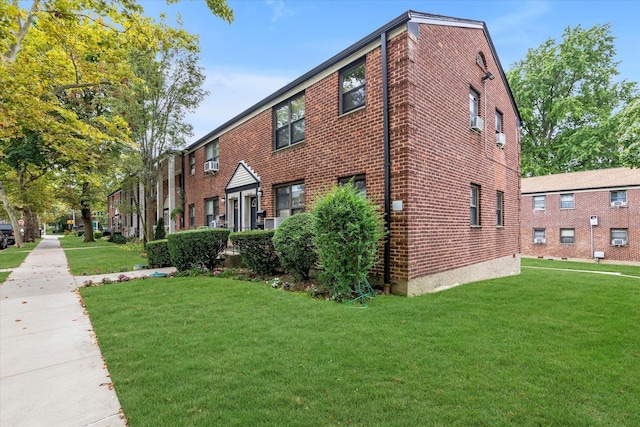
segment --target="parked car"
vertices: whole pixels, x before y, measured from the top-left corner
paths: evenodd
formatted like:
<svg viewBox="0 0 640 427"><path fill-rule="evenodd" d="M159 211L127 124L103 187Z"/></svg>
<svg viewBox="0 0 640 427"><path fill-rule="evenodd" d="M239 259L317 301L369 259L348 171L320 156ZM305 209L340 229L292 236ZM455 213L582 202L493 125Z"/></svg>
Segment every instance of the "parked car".
<svg viewBox="0 0 640 427"><path fill-rule="evenodd" d="M102 229L103 237L107 237L111 235L111 232L109 228L104 228Z"/></svg>
<svg viewBox="0 0 640 427"><path fill-rule="evenodd" d="M3 234L7 241L7 245L14 245L15 243L15 239L14 230L12 224L0 224L0 232Z"/></svg>

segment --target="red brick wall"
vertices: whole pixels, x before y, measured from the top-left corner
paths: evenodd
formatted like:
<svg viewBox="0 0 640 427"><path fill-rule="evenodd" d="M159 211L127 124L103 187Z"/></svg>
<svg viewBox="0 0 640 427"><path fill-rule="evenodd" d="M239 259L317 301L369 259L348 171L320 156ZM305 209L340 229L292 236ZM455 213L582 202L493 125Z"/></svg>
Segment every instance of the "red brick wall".
<svg viewBox="0 0 640 427"><path fill-rule="evenodd" d="M546 194L546 210L533 210L532 195L522 196L522 252L526 255L542 257L571 258L591 259L591 234L590 217L595 214L598 218L598 225L593 227L593 250L605 252L605 260L629 261L640 262L640 189L628 189L627 194L627 207L617 208L610 206L610 192L605 190L574 192L574 209L560 209L560 194ZM612 228L617 229L624 228L628 229L628 246L618 247L610 245L610 232ZM560 244L560 228L575 228L575 244ZM546 229L546 244L533 244L533 228Z"/></svg>
<svg viewBox="0 0 640 427"><path fill-rule="evenodd" d="M507 255L518 253L519 213L519 175L501 165L517 168L519 159L515 115L482 31L422 25L417 42L405 32L388 42L391 151L391 199L403 201L403 210L391 213L391 274L394 279L406 280ZM306 141L285 149L273 151L272 109L264 111L220 136L220 171L213 175L203 175L204 147L196 149L196 174L190 177L187 154L185 160L186 207L193 202L196 209L196 227L204 223L204 198L224 195L224 189L240 161L245 161L260 177L263 194L261 208L267 210L267 216L274 216L273 186L299 180L305 182L305 205L310 210L315 195L337 182L340 177L366 173L367 196L383 209L384 197L384 150L381 48L368 52L366 64L367 90L366 107L344 115L339 114L339 73L335 72L306 89ZM469 129L469 85L482 90L481 77L485 74L475 63L477 49L484 52L496 79L488 83L487 108L491 116L485 120L485 130L481 136ZM482 185L482 228L472 230L469 225L469 195L471 182ZM503 113L507 145L504 151L495 148L493 120L496 105ZM504 190L506 201L506 227L497 229L495 225L495 189ZM493 161L484 158L484 132L488 135L487 154Z"/></svg>
<svg viewBox="0 0 640 427"><path fill-rule="evenodd" d="M409 263L410 279L519 253L519 146L516 116L507 91L500 77L498 68L482 31L473 29L422 25L417 43L411 43L410 68L411 97L408 108L410 112L409 129L410 141L407 158L408 202L405 214L409 219ZM469 124L469 90L472 86L480 95L480 114L484 119L484 128L481 133L471 130ZM473 183L481 186L481 228L470 228L470 188ZM506 145L503 150L496 147L494 119L496 107L503 113L503 132L506 136ZM496 190L503 191L505 196L504 228L496 227ZM486 74L475 62L478 50L485 54L487 68L497 77L486 82L486 97L481 78Z"/></svg>

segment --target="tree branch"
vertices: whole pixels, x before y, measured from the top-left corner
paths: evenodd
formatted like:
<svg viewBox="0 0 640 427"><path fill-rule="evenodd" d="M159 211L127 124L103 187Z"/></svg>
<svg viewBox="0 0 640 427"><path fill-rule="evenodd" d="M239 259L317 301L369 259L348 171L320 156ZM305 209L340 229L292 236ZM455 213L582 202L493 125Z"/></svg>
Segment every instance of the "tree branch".
<svg viewBox="0 0 640 427"><path fill-rule="evenodd" d="M62 85L55 87L52 93L57 96L61 94L64 91L68 89L73 89L89 87L103 85L112 85L112 82L108 81L99 81L101 82L82 83Z"/></svg>

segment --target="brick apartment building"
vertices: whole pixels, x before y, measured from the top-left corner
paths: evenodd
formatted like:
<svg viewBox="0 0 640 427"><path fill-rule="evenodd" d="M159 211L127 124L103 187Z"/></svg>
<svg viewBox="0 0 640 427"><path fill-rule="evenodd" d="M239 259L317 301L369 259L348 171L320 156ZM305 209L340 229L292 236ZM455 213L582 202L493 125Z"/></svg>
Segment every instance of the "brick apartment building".
<svg viewBox="0 0 640 427"><path fill-rule="evenodd" d="M515 274L520 272L520 233L519 114L485 22L408 11L196 141L182 154L168 158L158 185L158 216L163 215L169 232L206 225L223 226L236 230L274 227L287 216L312 208L314 197L329 187L351 179L384 212L390 235L375 273L380 282L392 283L392 292L412 296L472 281ZM185 215L176 221L167 215L182 202Z"/></svg>
<svg viewBox="0 0 640 427"><path fill-rule="evenodd" d="M599 259L630 262L640 262L640 171L636 169L621 168L580 172L542 176L522 179L522 190L521 211L522 225L521 234L523 255L546 257L588 259Z"/></svg>

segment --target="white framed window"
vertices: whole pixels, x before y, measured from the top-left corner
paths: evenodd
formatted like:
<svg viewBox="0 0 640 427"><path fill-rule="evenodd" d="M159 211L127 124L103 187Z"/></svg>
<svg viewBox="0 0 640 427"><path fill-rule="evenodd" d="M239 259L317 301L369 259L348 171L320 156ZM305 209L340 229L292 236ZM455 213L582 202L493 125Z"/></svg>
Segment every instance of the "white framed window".
<svg viewBox="0 0 640 427"><path fill-rule="evenodd" d="M611 229L610 232L611 245L616 246L624 246L628 245L628 229Z"/></svg>
<svg viewBox="0 0 640 427"><path fill-rule="evenodd" d="M219 162L219 139L215 139L215 140L205 146L205 161L212 161Z"/></svg>
<svg viewBox="0 0 640 427"><path fill-rule="evenodd" d="M276 217L287 217L297 213L304 212L304 182L298 182L281 186L275 187Z"/></svg>
<svg viewBox="0 0 640 427"><path fill-rule="evenodd" d="M610 194L610 202L612 207L622 207L627 205L627 191L625 190L619 190L617 191L611 191Z"/></svg>
<svg viewBox="0 0 640 427"><path fill-rule="evenodd" d="M573 209L574 207L574 195L573 193L569 193L567 194L561 194L560 197L560 208L563 209Z"/></svg>
<svg viewBox="0 0 640 427"><path fill-rule="evenodd" d="M495 129L496 133L503 133L503 115L500 111L496 110L495 115Z"/></svg>
<svg viewBox="0 0 640 427"><path fill-rule="evenodd" d="M472 184L470 194L470 224L472 227L481 225L480 220L480 186L478 185Z"/></svg>
<svg viewBox="0 0 640 427"><path fill-rule="evenodd" d="M189 225L190 227L194 227L195 225L195 206L194 204L190 204L188 208L189 210Z"/></svg>
<svg viewBox="0 0 640 427"><path fill-rule="evenodd" d="M218 219L219 213L219 200L216 196L215 198L205 199L205 225L210 226L212 222Z"/></svg>
<svg viewBox="0 0 640 427"><path fill-rule="evenodd" d="M563 244L575 244L575 229L571 228L562 228L564 229L560 229L560 243Z"/></svg>
<svg viewBox="0 0 640 427"><path fill-rule="evenodd" d="M194 175L195 174L196 166L196 162L195 153L190 153L189 155L190 171L190 175Z"/></svg>
<svg viewBox="0 0 640 427"><path fill-rule="evenodd" d="M472 88L470 88L469 96L469 100L470 118L473 119L479 116L479 93L475 90Z"/></svg>
<svg viewBox="0 0 640 427"><path fill-rule="evenodd" d="M534 228L533 231L533 243L538 244L545 244L546 242L546 229L542 228Z"/></svg>
<svg viewBox="0 0 640 427"><path fill-rule="evenodd" d="M546 208L546 196L542 195L543 196L534 196L532 197L533 203L533 210L545 210Z"/></svg>

